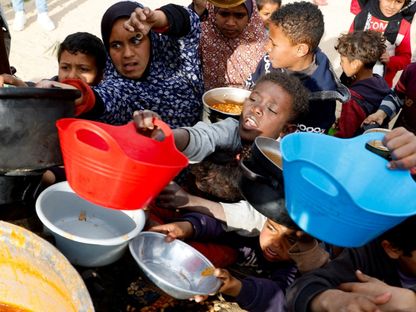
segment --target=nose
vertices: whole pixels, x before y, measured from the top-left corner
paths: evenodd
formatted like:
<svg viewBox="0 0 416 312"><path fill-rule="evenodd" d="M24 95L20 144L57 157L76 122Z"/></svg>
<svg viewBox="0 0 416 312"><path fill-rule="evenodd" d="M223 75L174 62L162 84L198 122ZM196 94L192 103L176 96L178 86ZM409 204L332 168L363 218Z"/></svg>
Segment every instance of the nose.
<svg viewBox="0 0 416 312"><path fill-rule="evenodd" d="M66 78L69 79L75 79L79 78L78 75L76 68L72 68L68 73Z"/></svg>
<svg viewBox="0 0 416 312"><path fill-rule="evenodd" d="M257 102L256 102L252 105L251 110L256 116L262 116L264 114L265 104L263 101L259 101Z"/></svg>
<svg viewBox="0 0 416 312"><path fill-rule="evenodd" d="M233 26L237 24L236 22L236 18L232 15L230 16L226 19L225 24L227 24L229 26Z"/></svg>
<svg viewBox="0 0 416 312"><path fill-rule="evenodd" d="M134 55L133 49L128 45L124 48L123 52L123 56L124 58L128 58L132 56L133 55Z"/></svg>

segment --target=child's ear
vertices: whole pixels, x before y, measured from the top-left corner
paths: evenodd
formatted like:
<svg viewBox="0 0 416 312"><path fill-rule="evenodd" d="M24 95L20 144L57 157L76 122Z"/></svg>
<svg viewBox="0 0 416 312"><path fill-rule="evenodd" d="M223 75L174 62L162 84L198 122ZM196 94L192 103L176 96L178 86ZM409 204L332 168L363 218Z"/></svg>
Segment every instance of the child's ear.
<svg viewBox="0 0 416 312"><path fill-rule="evenodd" d="M286 124L284 128L282 130L280 134L280 137L283 137L288 134L295 132L297 129L297 125L295 124Z"/></svg>
<svg viewBox="0 0 416 312"><path fill-rule="evenodd" d="M390 242L386 240L382 240L381 245L389 257L393 259L397 259L403 254L402 250L399 249L393 246L392 246Z"/></svg>
<svg viewBox="0 0 416 312"><path fill-rule="evenodd" d="M299 44L298 45L297 52L297 56L300 57L302 57L306 55L310 52L310 49L308 45L303 43Z"/></svg>

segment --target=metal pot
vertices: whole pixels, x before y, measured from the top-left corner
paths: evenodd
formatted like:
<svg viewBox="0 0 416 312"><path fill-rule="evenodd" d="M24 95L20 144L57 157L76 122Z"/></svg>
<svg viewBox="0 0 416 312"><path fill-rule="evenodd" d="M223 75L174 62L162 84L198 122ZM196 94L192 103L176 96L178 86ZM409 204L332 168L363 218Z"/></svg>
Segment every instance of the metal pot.
<svg viewBox="0 0 416 312"><path fill-rule="evenodd" d="M297 229L296 225L290 218L287 213L285 205L285 198L282 169L270 157L271 153L280 155L280 143L273 139L264 137L257 137L252 148L252 155L250 159L241 161L240 166L243 174L239 184L240 192L249 203L258 211L265 216L274 221L291 228Z"/></svg>
<svg viewBox="0 0 416 312"><path fill-rule="evenodd" d="M62 164L61 154L55 122L60 118L73 116L74 110L74 100L80 96L79 90L73 90L53 88L38 88L27 87L23 88L0 88L0 174L22 172L46 168L57 165Z"/></svg>

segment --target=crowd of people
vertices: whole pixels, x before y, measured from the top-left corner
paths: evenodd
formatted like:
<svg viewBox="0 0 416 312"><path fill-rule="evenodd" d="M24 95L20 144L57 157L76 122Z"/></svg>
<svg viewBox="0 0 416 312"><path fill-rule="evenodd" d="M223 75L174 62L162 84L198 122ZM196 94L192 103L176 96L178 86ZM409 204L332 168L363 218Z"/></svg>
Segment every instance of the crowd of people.
<svg viewBox="0 0 416 312"><path fill-rule="evenodd" d="M384 138L383 143L392 153L387 165L391 170L407 170L416 175L416 64L411 62L411 48L410 25L416 6L413 0L351 0L351 12L356 15L350 29L340 35L334 48L340 54L343 73L340 78L333 72L331 61L319 47L325 28L323 16L319 7L326 1L299 1L286 4L275 0L242 0L234 6L213 4L205 0L193 0L187 8L169 3L154 11L133 1L120 1L108 8L101 20L101 40L94 35L84 32L69 34L61 44L58 53L59 70L56 76L38 83L23 81L10 74L0 75L0 85L51 87L79 89L83 95L75 103L75 116L116 125L125 124L133 119L139 131L150 133L154 139L163 140L163 135L154 125L154 119L160 119L172 126L176 145L193 163L162 191L149 207L147 229L167 234L168 239L183 239L206 255L217 268L214 273L222 282L220 292L236 301L242 308L251 311L400 311L416 311L416 211L403 222L361 248L340 248L319 240L304 232L290 217L285 207L284 180L275 188L279 196L275 211L271 216L259 211L240 193L241 161L250 157L253 143L257 137L262 136L277 140L293 132L311 132L335 136L341 139L359 136L370 126L393 128ZM208 90L225 86L250 89L251 94L244 102L240 120L230 118L213 123L202 122L202 94ZM236 264L251 268L251 274L243 278L234 277L226 267ZM48 184L65 178L62 169L51 168ZM336 113L337 103L342 103L340 115ZM196 296L194 300L201 301L206 297ZM397 114L397 120L392 126L392 121Z"/></svg>

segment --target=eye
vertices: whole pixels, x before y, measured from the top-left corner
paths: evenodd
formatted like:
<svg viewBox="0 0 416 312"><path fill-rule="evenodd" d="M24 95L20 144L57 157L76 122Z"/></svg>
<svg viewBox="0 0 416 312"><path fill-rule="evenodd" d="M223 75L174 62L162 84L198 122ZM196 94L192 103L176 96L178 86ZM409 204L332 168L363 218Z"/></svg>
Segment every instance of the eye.
<svg viewBox="0 0 416 312"><path fill-rule="evenodd" d="M139 33L135 35L131 40L132 43L138 45L136 44L140 44L144 36L142 35L144 34Z"/></svg>
<svg viewBox="0 0 416 312"><path fill-rule="evenodd" d="M242 13L235 13L234 15L236 19L244 19L247 15L248 14Z"/></svg>
<svg viewBox="0 0 416 312"><path fill-rule="evenodd" d="M81 67L81 72L87 73L85 72L90 72L90 69L86 67Z"/></svg>
<svg viewBox="0 0 416 312"><path fill-rule="evenodd" d="M65 70L67 70L69 67L66 65L62 65L61 64L60 69Z"/></svg>
<svg viewBox="0 0 416 312"><path fill-rule="evenodd" d="M278 114L277 109L275 105L268 105L267 107L268 111L269 111L274 114L276 115Z"/></svg>
<svg viewBox="0 0 416 312"><path fill-rule="evenodd" d="M121 46L122 45L118 42L113 42L110 44L110 48L115 49L119 49Z"/></svg>

